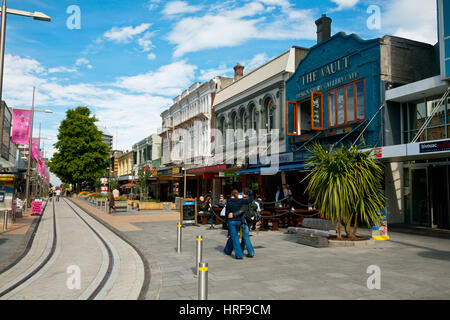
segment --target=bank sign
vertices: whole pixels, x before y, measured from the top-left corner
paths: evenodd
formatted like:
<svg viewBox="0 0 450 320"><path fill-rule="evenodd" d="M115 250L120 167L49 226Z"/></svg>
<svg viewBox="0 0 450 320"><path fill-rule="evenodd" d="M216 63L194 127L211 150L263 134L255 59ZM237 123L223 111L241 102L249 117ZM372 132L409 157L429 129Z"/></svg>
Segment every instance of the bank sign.
<svg viewBox="0 0 450 320"><path fill-rule="evenodd" d="M421 143L419 147L419 152L422 153L439 152L450 151L450 140L444 140L446 141L433 142L425 143Z"/></svg>
<svg viewBox="0 0 450 320"><path fill-rule="evenodd" d="M441 78L444 80L450 80L450 1L446 0L437 0L438 26L438 36L440 55L440 62Z"/></svg>

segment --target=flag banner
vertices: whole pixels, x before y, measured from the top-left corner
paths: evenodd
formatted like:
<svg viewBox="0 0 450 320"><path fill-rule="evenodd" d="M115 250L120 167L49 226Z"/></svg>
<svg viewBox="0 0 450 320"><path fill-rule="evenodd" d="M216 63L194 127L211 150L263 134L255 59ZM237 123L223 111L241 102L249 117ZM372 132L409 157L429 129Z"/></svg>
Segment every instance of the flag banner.
<svg viewBox="0 0 450 320"><path fill-rule="evenodd" d="M39 141L39 139L35 138L32 138L32 142L31 153L32 158L38 160Z"/></svg>
<svg viewBox="0 0 450 320"><path fill-rule="evenodd" d="M31 111L27 110L20 110L14 109L13 112L12 129L11 142L17 144L29 145L31 115Z"/></svg>
<svg viewBox="0 0 450 320"><path fill-rule="evenodd" d="M42 160L42 152L39 152L38 167L38 171L41 176L43 175L43 166L45 166L45 165Z"/></svg>

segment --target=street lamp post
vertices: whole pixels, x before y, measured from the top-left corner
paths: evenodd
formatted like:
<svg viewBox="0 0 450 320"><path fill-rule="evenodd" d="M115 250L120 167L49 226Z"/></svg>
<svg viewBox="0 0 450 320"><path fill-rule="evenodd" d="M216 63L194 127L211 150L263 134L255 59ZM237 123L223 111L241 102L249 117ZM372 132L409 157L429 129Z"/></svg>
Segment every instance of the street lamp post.
<svg viewBox="0 0 450 320"><path fill-rule="evenodd" d="M4 59L5 49L6 27L6 22L7 14L19 15L20 16L30 17L36 20L50 22L52 18L40 12L29 12L20 10L10 9L6 7L6 0L4 0L1 9L1 18L0 49L0 101L2 101L2 87L3 81Z"/></svg>

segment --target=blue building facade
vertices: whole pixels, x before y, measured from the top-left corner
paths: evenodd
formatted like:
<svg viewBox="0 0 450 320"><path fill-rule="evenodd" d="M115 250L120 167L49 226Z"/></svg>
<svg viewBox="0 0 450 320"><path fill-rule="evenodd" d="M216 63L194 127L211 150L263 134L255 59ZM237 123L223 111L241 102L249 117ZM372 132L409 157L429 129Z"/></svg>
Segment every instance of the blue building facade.
<svg viewBox="0 0 450 320"><path fill-rule="evenodd" d="M292 152L291 161L298 162L307 160L308 156L307 146L312 142L316 141L322 144L336 145L353 143L379 109L383 101L380 65L380 39L363 40L354 34L338 33L310 48L306 56L300 63L295 72L286 82L286 132L288 136L286 150ZM381 145L382 129L382 122L380 117L375 117L357 142L369 147L375 147Z"/></svg>

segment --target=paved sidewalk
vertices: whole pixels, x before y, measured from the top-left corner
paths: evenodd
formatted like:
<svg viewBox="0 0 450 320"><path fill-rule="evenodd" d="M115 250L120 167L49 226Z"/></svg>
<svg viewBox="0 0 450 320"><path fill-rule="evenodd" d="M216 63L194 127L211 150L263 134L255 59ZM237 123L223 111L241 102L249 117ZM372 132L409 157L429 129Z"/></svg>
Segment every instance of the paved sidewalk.
<svg viewBox="0 0 450 320"><path fill-rule="evenodd" d="M204 236L204 261L209 262L209 299L241 300L246 299L267 299L271 300L288 299L448 299L450 295L450 240L428 236L391 232L391 241L379 242L373 247L313 248L296 243L296 235L287 234L285 228L279 231L253 232L251 239L256 251L256 257L237 260L222 253L227 237L227 231L220 229L210 230L204 225L199 227L189 226L183 228L183 251L181 255L177 255L176 248L177 232L176 221L164 221L158 220L143 222L133 221L134 214L130 214L128 223L132 224L137 229L122 232L139 246L150 263L151 271L151 281L147 299L197 299L197 279L194 275L195 251L195 237L200 234ZM379 266L381 271L381 290L371 290L367 288L367 281L370 275L366 269L371 265ZM108 220L113 224L117 224L122 217L109 216ZM368 234L369 230L362 229L361 233ZM167 219L171 218L172 213L167 213Z"/></svg>
<svg viewBox="0 0 450 320"><path fill-rule="evenodd" d="M36 226L39 218L38 216L31 216L29 211L24 213L22 218L17 218L16 222L8 224L8 230L4 232L0 232L0 273L2 273L10 264L15 262L22 255L26 249L27 245Z"/></svg>

